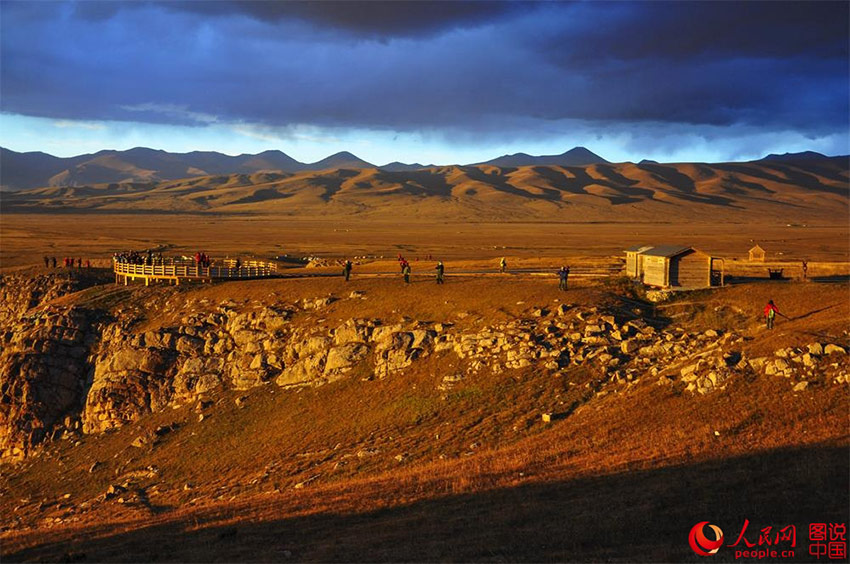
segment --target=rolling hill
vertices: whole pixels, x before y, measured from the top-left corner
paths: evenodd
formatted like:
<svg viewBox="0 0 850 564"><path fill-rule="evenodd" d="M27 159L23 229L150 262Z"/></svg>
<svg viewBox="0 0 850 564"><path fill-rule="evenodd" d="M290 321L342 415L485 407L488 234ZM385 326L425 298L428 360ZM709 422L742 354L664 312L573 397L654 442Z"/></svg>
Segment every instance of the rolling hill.
<svg viewBox="0 0 850 564"><path fill-rule="evenodd" d="M317 171L275 172L271 171L208 175L164 181L94 183L81 186L52 186L5 194L3 212L84 211L114 212L276 214L309 217L429 217L450 220L621 221L654 221L716 218L720 221L742 222L767 220L788 223L823 221L846 221L850 204L850 173L843 157L781 161L706 164L698 163L659 164L650 162L572 166L545 165L506 167L489 165L436 167L398 171L362 166L352 154L338 154L322 163L333 168ZM271 159L253 158L254 166L261 166Z"/></svg>

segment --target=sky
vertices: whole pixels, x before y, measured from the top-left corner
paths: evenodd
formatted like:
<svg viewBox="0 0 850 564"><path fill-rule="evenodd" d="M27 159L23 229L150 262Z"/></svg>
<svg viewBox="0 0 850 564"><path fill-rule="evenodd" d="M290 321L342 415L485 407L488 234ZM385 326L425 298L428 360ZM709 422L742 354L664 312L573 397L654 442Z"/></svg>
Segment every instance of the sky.
<svg viewBox="0 0 850 564"><path fill-rule="evenodd" d="M831 155L850 155L850 2L259 2L247 1L22 2L0 1L0 146L19 151L42 151L59 156L142 146L176 152L213 150L232 155L278 149L303 162L314 162L339 151L349 151L379 166L392 161L444 164L478 162L508 153L557 154L581 145L612 161L729 161L759 158L767 154L812 150Z"/></svg>

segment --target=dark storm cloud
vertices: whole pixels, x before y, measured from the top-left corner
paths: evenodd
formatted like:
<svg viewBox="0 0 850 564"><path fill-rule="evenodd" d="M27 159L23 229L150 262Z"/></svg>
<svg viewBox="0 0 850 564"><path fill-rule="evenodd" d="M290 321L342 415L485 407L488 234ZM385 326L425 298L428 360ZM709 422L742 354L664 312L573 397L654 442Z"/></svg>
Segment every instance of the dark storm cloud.
<svg viewBox="0 0 850 564"><path fill-rule="evenodd" d="M2 111L67 119L109 119L205 125L214 121L240 121L269 126L312 124L322 126L451 131L463 135L523 135L560 120L580 120L601 125L659 123L792 129L814 135L845 132L850 118L848 58L849 3L458 3L238 2L25 4L2 2Z"/></svg>
<svg viewBox="0 0 850 564"><path fill-rule="evenodd" d="M163 4L167 9L190 12L212 16L244 15L261 21L276 22L283 20L299 20L312 23L320 27L329 27L367 36L394 37L426 35L451 29L483 25L516 14L532 10L536 4L525 2L456 1L439 2L399 1L395 0L360 2L327 0L319 2L224 1L216 2L172 2Z"/></svg>
<svg viewBox="0 0 850 564"><path fill-rule="evenodd" d="M228 17L243 16L264 22L298 21L311 24L318 28L328 28L360 36L385 38L429 35L454 29L481 26L518 14L533 11L539 5L532 2L482 1L455 0L436 3L424 1L372 0L367 2L328 0L310 2L254 0L218 1L121 2L107 2L87 1L74 3L75 16L85 20L100 21L111 18L123 11L157 6L165 11L191 13L206 17Z"/></svg>
<svg viewBox="0 0 850 564"><path fill-rule="evenodd" d="M574 15L592 20L595 24L574 27L569 35L556 33L560 27L556 22L554 34L541 34L532 38L540 50L551 55L563 55L566 61L595 62L601 57L622 60L654 59L659 60L691 60L702 57L737 57L776 58L803 55L807 57L839 57L846 60L848 55L848 27L850 23L850 4L843 2L654 2L645 4L615 3L603 6L593 5L575 6Z"/></svg>

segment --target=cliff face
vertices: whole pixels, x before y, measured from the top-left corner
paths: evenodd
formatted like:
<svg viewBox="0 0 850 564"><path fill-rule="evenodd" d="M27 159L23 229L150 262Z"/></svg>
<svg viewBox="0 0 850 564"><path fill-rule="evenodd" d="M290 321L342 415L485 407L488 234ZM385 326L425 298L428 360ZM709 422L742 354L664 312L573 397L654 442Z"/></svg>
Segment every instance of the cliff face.
<svg viewBox="0 0 850 564"><path fill-rule="evenodd" d="M31 447L46 438L62 433L58 429L79 430L79 411L89 383L90 363L89 352L97 340L96 330L86 312L73 308L59 308L22 317L8 330L4 331L0 356L0 423L0 451L3 457L16 459L25 456Z"/></svg>
<svg viewBox="0 0 850 564"><path fill-rule="evenodd" d="M79 429L78 413L88 384L90 368L89 353L98 341L98 331L92 322L94 317L90 312L75 306L42 306L56 299L102 281L98 274L56 270L45 274L0 276L0 398L0 451L3 459L23 457L33 445L62 432L60 428Z"/></svg>
<svg viewBox="0 0 850 564"><path fill-rule="evenodd" d="M46 439L106 432L158 411L208 398L223 389L245 389L272 384L283 387L318 386L346 377L368 379L392 377L431 354L455 355L464 362L465 372L444 374L442 388L447 390L468 375L481 371L519 375L523 369L557 373L572 366L584 366L597 375L585 399L607 393L607 388L653 377L659 385L679 387L683 393L706 394L725 388L729 378L760 375L789 378L802 391L813 381L823 386L848 383L847 348L834 343L813 342L803 348L783 348L768 356L748 358L741 334L716 330L696 332L666 324L651 324L628 312L615 313L584 305L560 304L550 309L530 309L511 321L466 327L407 319L393 324L379 318L356 317L328 327L314 322L330 304L339 299L357 301L359 311L365 310L362 293L354 292L346 298L321 297L271 305L256 303L241 307L230 301L205 305L163 326L145 330L140 311L124 304L110 307L92 297L53 299L83 283L33 277L28 280L4 278L3 287L10 299L4 311L0 336L0 449L3 461L21 460Z"/></svg>
<svg viewBox="0 0 850 564"><path fill-rule="evenodd" d="M80 432L88 434L105 432L164 408L190 402L223 388L246 389L272 382L284 387L320 385L336 380L367 360L380 378L407 366L428 349L436 332L420 328L401 333L401 326L381 326L378 320L352 320L329 331L289 327L292 311L320 309L331 302L333 298L318 298L287 306L265 307L241 312L222 304L210 312L200 312L181 319L178 325L134 333L132 311L116 318L102 311L75 306L38 306L22 315L5 317L0 358L0 402L7 408L0 412L0 451L4 460L22 459L44 439ZM54 288L42 294L49 297L62 293Z"/></svg>
<svg viewBox="0 0 850 564"><path fill-rule="evenodd" d="M80 290L100 280L100 276L89 273L80 274L79 271L71 271L58 269L45 274L29 275L25 274L0 276L0 327L8 329L29 310L54 299Z"/></svg>

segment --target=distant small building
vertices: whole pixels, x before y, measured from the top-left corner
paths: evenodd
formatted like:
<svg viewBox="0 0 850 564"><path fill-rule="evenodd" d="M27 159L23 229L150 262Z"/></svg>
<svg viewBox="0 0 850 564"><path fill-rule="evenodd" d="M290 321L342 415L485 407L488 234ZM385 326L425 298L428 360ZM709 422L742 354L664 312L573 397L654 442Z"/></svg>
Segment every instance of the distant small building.
<svg viewBox="0 0 850 564"><path fill-rule="evenodd" d="M712 286L713 282L717 285L723 285L724 281L723 261L691 247L685 247L668 245L653 247L640 253L642 260L643 282L648 285L666 288L704 288ZM715 262L719 262L721 266L720 272L716 274L714 268Z"/></svg>
<svg viewBox="0 0 850 564"><path fill-rule="evenodd" d="M757 244L752 248L748 252L750 262L765 262L765 250Z"/></svg>
<svg viewBox="0 0 850 564"><path fill-rule="evenodd" d="M640 278L642 273L642 268L643 264L642 255L645 251L652 249L652 246L646 245L636 245L625 249L626 261L626 276L633 278Z"/></svg>

